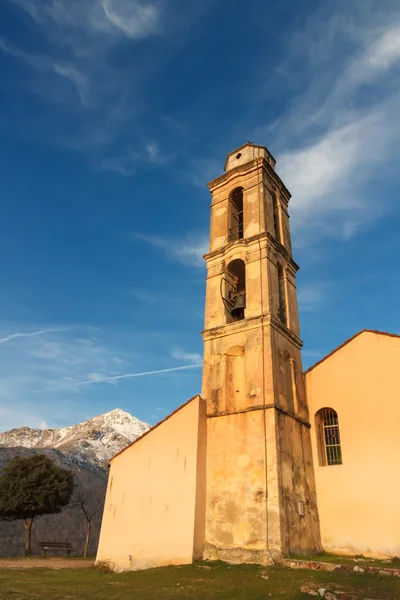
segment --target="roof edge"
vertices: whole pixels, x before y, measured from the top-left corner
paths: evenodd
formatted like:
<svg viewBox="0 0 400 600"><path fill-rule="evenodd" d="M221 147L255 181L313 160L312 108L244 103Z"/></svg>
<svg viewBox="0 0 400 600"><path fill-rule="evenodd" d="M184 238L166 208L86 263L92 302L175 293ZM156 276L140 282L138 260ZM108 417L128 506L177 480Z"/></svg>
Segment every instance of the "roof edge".
<svg viewBox="0 0 400 600"><path fill-rule="evenodd" d="M108 463L110 464L112 460L113 460L118 456L127 450L142 439L164 423L174 415L184 408L193 401L198 398L202 399L200 394L197 394L191 398L181 405L159 422L141 435L132 442L122 449L109 459Z"/></svg>
<svg viewBox="0 0 400 600"><path fill-rule="evenodd" d="M276 160L272 154L269 150L265 145L258 144L248 141L237 148L233 150L228 154L224 164L224 171L226 171L227 164L230 156L234 154L245 148L246 146L250 146L254 148L260 148L264 149L271 158L274 163L274 165L276 164Z"/></svg>
<svg viewBox="0 0 400 600"><path fill-rule="evenodd" d="M392 337L400 339L400 335L392 333L375 330L367 329L363 329L346 340L341 344L310 367L305 371L304 370L304 375L306 375L315 368L345 346L351 342L357 337L363 333L370 333Z"/></svg>

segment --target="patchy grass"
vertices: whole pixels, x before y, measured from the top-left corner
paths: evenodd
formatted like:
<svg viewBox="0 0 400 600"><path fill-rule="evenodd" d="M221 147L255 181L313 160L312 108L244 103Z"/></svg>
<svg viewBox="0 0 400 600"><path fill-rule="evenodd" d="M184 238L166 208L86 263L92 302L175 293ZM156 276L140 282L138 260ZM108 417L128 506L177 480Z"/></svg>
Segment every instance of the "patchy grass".
<svg viewBox="0 0 400 600"><path fill-rule="evenodd" d="M293 554L290 558L297 560L305 560L321 562L326 562L345 565L362 566L382 566L382 568L400 568L400 557L393 557L387 560L371 558L360 555L356 555L348 556L325 553L303 556Z"/></svg>
<svg viewBox="0 0 400 600"><path fill-rule="evenodd" d="M300 593L300 586L310 584L351 592L359 598L378 598L384 600L400 599L400 581L396 579L346 573L335 573L285 569L277 566L265 568L251 565L227 565L223 563L196 563L198 564L179 567L167 567L120 574L110 573L95 569L83 570L53 570L44 568L28 569L0 569L0 600L92 600L204 600L264 600L284 598L286 600L304 600L310 596Z"/></svg>

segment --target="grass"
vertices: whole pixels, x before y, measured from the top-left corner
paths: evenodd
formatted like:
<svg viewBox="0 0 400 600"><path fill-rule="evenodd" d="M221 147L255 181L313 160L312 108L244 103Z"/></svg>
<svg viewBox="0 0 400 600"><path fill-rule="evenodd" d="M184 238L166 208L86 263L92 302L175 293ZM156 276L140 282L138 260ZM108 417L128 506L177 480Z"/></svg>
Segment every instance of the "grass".
<svg viewBox="0 0 400 600"><path fill-rule="evenodd" d="M276 566L265 568L252 565L244 565L232 566L221 563L198 563L193 565L178 567L166 567L135 572L117 574L96 569L84 570L58 570L42 568L32 569L0 569L0 600L93 600L267 600L271 599L306 600L309 596L300 592L300 586L310 584L331 589L340 589L354 594L359 598L378 598L384 600L400 599L400 579L370 576L351 573L333 573L286 569Z"/></svg>
<svg viewBox="0 0 400 600"><path fill-rule="evenodd" d="M309 556L291 555L291 558L298 560L304 560L322 562L326 562L345 565L360 566L375 566L385 568L394 568L400 569L400 557L393 557L389 560L391 561L365 557L364 555L344 556L324 552L324 553Z"/></svg>

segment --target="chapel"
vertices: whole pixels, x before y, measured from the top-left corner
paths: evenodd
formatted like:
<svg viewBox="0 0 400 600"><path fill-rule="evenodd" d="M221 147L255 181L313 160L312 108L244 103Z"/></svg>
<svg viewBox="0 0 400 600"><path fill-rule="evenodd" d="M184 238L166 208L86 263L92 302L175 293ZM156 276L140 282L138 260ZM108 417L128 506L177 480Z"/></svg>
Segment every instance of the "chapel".
<svg viewBox="0 0 400 600"><path fill-rule="evenodd" d="M303 373L296 285L298 267L292 255L289 219L290 194L275 170L275 159L267 148L249 142L227 155L223 174L207 184L211 193L210 248L204 258L207 268L204 328L204 359L201 395L196 395L110 460L110 471L97 558L117 570L146 568L170 564L187 564L199 559L222 560L229 562L269 564L287 556L316 554L322 551L383 557L400 555L400 528L398 460L400 443L397 424L400 420L399 385L396 367L400 358L400 336L364 329L312 367Z"/></svg>

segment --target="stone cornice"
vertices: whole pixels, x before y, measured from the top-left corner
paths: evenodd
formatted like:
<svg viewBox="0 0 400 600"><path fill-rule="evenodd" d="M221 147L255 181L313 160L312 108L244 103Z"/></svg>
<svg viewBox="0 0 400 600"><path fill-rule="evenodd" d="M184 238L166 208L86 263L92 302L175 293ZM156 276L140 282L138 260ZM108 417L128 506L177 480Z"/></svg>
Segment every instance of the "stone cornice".
<svg viewBox="0 0 400 600"><path fill-rule="evenodd" d="M230 253L232 249L246 248L246 249L259 241L262 242L267 239L267 232L263 232L248 238L244 238L240 240L236 240L232 242L230 242L224 246L207 254L203 255L204 260L207 262L210 260L218 257L223 258ZM264 244L264 248L266 248L268 244Z"/></svg>
<svg viewBox="0 0 400 600"><path fill-rule="evenodd" d="M290 265L294 272L294 275L300 268L297 264L293 259L293 258L287 249L279 242L268 232L266 233L268 240L274 249L282 255L287 263Z"/></svg>
<svg viewBox="0 0 400 600"><path fill-rule="evenodd" d="M269 313L263 316L261 315L215 327L210 329L206 329L201 332L204 341L212 340L212 339L224 337L239 333L250 331L256 329L264 328L268 326L272 327L292 343L300 350L303 346L303 342L275 316Z"/></svg>
<svg viewBox="0 0 400 600"><path fill-rule="evenodd" d="M283 194L287 203L291 199L291 194L275 171L264 157L254 159L244 164L234 168L209 182L208 186L212 194L216 188L220 187L228 183L231 178L236 175L244 172L249 173L256 171L260 165L276 186L277 190Z"/></svg>
<svg viewBox="0 0 400 600"><path fill-rule="evenodd" d="M272 403L268 403L270 404L264 404L248 407L243 409L228 411L222 411L215 413L207 413L207 418L213 418L229 416L239 414L256 411L266 410L270 409L274 409L283 414L289 417L294 419L308 428L311 428L311 424L307 421L299 416L294 414L287 410Z"/></svg>
<svg viewBox="0 0 400 600"><path fill-rule="evenodd" d="M235 249L246 249L246 251L251 250L254 245L262 244L260 249L273 249L282 255L286 262L290 267L294 276L299 269L299 267L286 248L273 237L270 233L265 231L252 237L234 241L218 249L203 256L204 260L207 262L217 259L223 260L228 255Z"/></svg>

